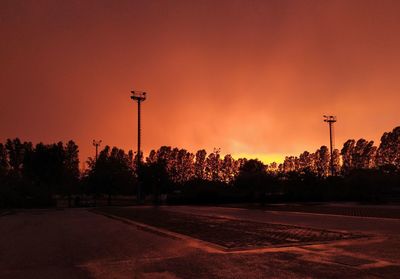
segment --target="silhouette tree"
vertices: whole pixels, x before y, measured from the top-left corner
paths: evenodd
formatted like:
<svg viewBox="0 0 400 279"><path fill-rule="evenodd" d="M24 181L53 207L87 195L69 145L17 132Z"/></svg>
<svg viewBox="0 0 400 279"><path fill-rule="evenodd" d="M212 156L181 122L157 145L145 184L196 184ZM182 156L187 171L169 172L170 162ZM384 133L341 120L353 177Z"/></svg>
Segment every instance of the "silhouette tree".
<svg viewBox="0 0 400 279"><path fill-rule="evenodd" d="M196 151L194 167L195 178L203 180L206 179L205 172L206 162L206 158L207 154L205 150L204 149Z"/></svg>
<svg viewBox="0 0 400 279"><path fill-rule="evenodd" d="M25 181L30 185L25 193L28 203L32 203L32 206L36 205L41 206L47 206L53 204L53 195L59 192L62 188L65 170L65 152L62 141L55 144L46 145L42 143L37 144L34 149L25 149L23 176Z"/></svg>
<svg viewBox="0 0 400 279"><path fill-rule="evenodd" d="M70 140L65 146L64 171L61 193L68 196L68 202L69 208L71 205L71 194L78 192L77 185L78 187L80 174L79 167L79 150L77 146L74 141Z"/></svg>
<svg viewBox="0 0 400 279"><path fill-rule="evenodd" d="M340 151L338 149L334 149L332 153L333 161L332 159L333 165L334 174L336 175L340 174L341 169L340 158Z"/></svg>
<svg viewBox="0 0 400 279"><path fill-rule="evenodd" d="M244 158L239 158L237 161L237 166L236 166L239 174L241 168L242 168L243 165L247 163L248 159Z"/></svg>
<svg viewBox="0 0 400 279"><path fill-rule="evenodd" d="M301 173L303 173L307 171L312 173L316 173L315 156L315 154L311 154L310 152L306 151L305 151L299 155L299 166L298 171Z"/></svg>
<svg viewBox="0 0 400 279"><path fill-rule="evenodd" d="M135 160L134 162L135 158L135 154L132 150L128 150L127 156L128 164L132 170L134 170ZM137 164L137 159L136 162Z"/></svg>
<svg viewBox="0 0 400 279"><path fill-rule="evenodd" d="M32 144L26 142L22 143L19 138L16 138L12 140L11 139L7 139L5 146L8 154L9 163L11 170L15 173L20 173L21 170L23 165L25 151L28 150L32 149Z"/></svg>
<svg viewBox="0 0 400 279"><path fill-rule="evenodd" d="M167 192L170 187L171 183L170 178L167 172L166 167L166 162L162 160L156 160L158 161L149 162L141 166L140 170L141 176L143 181L145 194L153 194L153 201L156 205L160 203L160 195Z"/></svg>
<svg viewBox="0 0 400 279"><path fill-rule="evenodd" d="M251 195L253 199L257 200L264 204L266 200L266 196L268 189L272 191L272 183L273 179L272 176L268 175L266 171L266 166L260 161L256 159L252 159L245 162L240 168L239 173L236 179L235 183L238 188L244 190L247 195Z"/></svg>
<svg viewBox="0 0 400 279"><path fill-rule="evenodd" d="M10 186L7 182L7 179L9 168L7 153L7 151L5 147L1 142L0 145L0 208L7 207L9 203L10 196L12 191L9 187Z"/></svg>
<svg viewBox="0 0 400 279"><path fill-rule="evenodd" d="M247 161L240 167L239 174L264 174L266 169L266 167L262 162L257 159L251 159Z"/></svg>
<svg viewBox="0 0 400 279"><path fill-rule="evenodd" d="M181 149L177 151L175 163L176 161L176 179L175 181L182 184L183 183L190 180L194 175L194 155L186 150L185 149Z"/></svg>
<svg viewBox="0 0 400 279"><path fill-rule="evenodd" d="M317 175L320 177L327 177L329 173L330 165L330 156L329 149L325 146L321 146L315 153L315 159Z"/></svg>
<svg viewBox="0 0 400 279"><path fill-rule="evenodd" d="M345 142L342 149L341 148L342 162L342 170L343 174L347 174L352 170L354 165L353 161L353 157L355 145L355 141L354 139L350 139Z"/></svg>
<svg viewBox="0 0 400 279"><path fill-rule="evenodd" d="M9 139L4 144L0 143L0 207L9 206L51 206L56 195L67 195L70 202L72 194L79 193L78 184L87 185L88 192L97 195L106 195L110 205L112 196L116 194L133 194L138 173L143 174L144 192L153 195L157 204L160 194L175 189L173 196L188 195L190 202L201 198L204 202L223 201L240 197L265 202L267 195L279 191L278 199L302 200L335 199L377 200L383 196L391 197L396 195L399 180L400 160L400 126L391 131L383 134L379 148L375 147L373 141L351 139L345 142L341 151L334 149L332 156L334 173L343 175L326 179L330 170L330 154L327 146L322 146L314 153L305 151L298 156L287 156L282 164L271 163L267 168L261 161L242 158L235 160L229 154L221 158L219 148L207 155L206 150L198 150L195 155L187 150L162 146L157 150L151 150L141 169L137 167L136 155L131 151L125 153L122 149L106 146L100 153L97 161L89 158L89 167L84 176L79 173L79 147L72 141L65 143L47 144L39 143L34 148L31 142L21 142L19 138ZM226 187L233 182L234 187Z"/></svg>
<svg viewBox="0 0 400 279"><path fill-rule="evenodd" d="M169 174L171 178L175 183L179 183L179 178L180 180L179 174L179 170L178 161L177 163L178 157L179 149L175 147L174 149L173 147L170 153L169 159L167 162L167 169Z"/></svg>
<svg viewBox="0 0 400 279"><path fill-rule="evenodd" d="M377 151L376 158L376 165L380 167L388 166L392 166L398 170L400 170L400 126L395 128L390 132L385 132L381 138L381 142Z"/></svg>
<svg viewBox="0 0 400 279"><path fill-rule="evenodd" d="M157 152L153 149L152 149L149 154L147 158L146 157L146 162L150 164L157 162Z"/></svg>
<svg viewBox="0 0 400 279"><path fill-rule="evenodd" d="M96 195L103 194L108 195L108 203L110 206L112 195L119 194L133 194L134 177L131 166L129 156L121 149L114 147L112 149L106 145L100 153L96 162L91 161L88 173L88 181L91 192Z"/></svg>
<svg viewBox="0 0 400 279"><path fill-rule="evenodd" d="M174 153L177 153L169 146L161 146L157 151L155 157L157 161L165 163L166 170L171 179L173 180L175 175L175 159L176 157Z"/></svg>
<svg viewBox="0 0 400 279"><path fill-rule="evenodd" d="M296 158L293 156L286 156L283 165L283 171L286 173L291 172L296 170Z"/></svg>
<svg viewBox="0 0 400 279"><path fill-rule="evenodd" d="M7 153L6 147L1 143L0 144L0 179L5 177L7 175L9 168Z"/></svg>
<svg viewBox="0 0 400 279"><path fill-rule="evenodd" d="M207 179L216 182L216 181L220 181L220 149L214 149L212 153L209 154L206 160L205 174L206 174Z"/></svg>
<svg viewBox="0 0 400 279"><path fill-rule="evenodd" d="M170 161L171 153L172 150L170 146L162 146L157 150L156 154L157 152L156 158L159 160L166 162Z"/></svg>
<svg viewBox="0 0 400 279"><path fill-rule="evenodd" d="M267 170L269 173L276 174L278 171L278 164L275 162L273 162L268 165Z"/></svg>
<svg viewBox="0 0 400 279"><path fill-rule="evenodd" d="M368 169L374 167L375 156L376 152L376 148L373 141L368 141L364 139L359 139L356 143L353 139L345 142L341 151L343 164L342 165L342 170L345 175L353 170L358 169Z"/></svg>
<svg viewBox="0 0 400 279"><path fill-rule="evenodd" d="M352 151L352 169L368 169L374 167L375 156L377 148L373 146L374 142L372 141L367 141L364 139L359 139L356 144L353 150Z"/></svg>
<svg viewBox="0 0 400 279"><path fill-rule="evenodd" d="M223 161L222 159L221 168L221 181L225 183L231 183L236 175L237 175L237 163L230 154L226 154L228 155L225 155Z"/></svg>
<svg viewBox="0 0 400 279"><path fill-rule="evenodd" d="M282 174L283 172L284 174L284 167L283 163L280 163L278 166L278 172Z"/></svg>

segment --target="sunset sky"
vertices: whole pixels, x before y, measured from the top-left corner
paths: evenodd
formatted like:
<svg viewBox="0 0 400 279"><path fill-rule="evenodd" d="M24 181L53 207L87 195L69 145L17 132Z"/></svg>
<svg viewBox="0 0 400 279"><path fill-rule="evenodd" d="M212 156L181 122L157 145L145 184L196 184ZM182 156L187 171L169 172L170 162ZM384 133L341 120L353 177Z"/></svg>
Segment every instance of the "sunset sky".
<svg viewBox="0 0 400 279"><path fill-rule="evenodd" d="M17 136L24 140L49 143L73 139L80 145L82 161L94 153L92 139L100 139L106 144L127 149L136 149L137 107L130 99L130 90L135 89L148 91L148 99L142 104L143 146L145 153L166 144L190 150L221 148L223 154L230 153L236 156L258 157L266 162L273 160L281 161L285 155L296 155L305 150L314 151L322 145L329 145L328 127L321 117L325 114L337 115L336 145L339 149L346 139L363 137L378 143L382 133L400 125L400 1L368 0L319 1L211 0L110 1L0 0L0 92L1 96L0 119L0 141Z"/></svg>

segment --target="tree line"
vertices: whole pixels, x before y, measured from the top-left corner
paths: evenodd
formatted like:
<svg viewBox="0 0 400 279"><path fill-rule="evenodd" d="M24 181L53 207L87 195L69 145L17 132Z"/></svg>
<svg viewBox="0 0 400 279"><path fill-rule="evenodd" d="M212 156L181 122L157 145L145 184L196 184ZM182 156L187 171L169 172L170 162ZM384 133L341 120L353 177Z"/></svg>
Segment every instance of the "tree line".
<svg viewBox="0 0 400 279"><path fill-rule="evenodd" d="M313 153L305 151L298 156L287 156L282 164L273 163L266 165L256 159L234 159L230 154L223 156L218 148L208 154L204 149L192 153L184 149L163 146L156 150L151 150L148 156L138 166L137 154L131 151L126 152L120 148L105 146L100 152L98 158L89 158L87 171L79 171L79 148L74 142L47 144L39 143L34 146L31 142L23 142L19 139L9 139L4 143L0 143L0 207L19 207L52 206L59 197L68 199L68 205L78 205L80 196L90 196L95 204L97 199L106 197L108 204L112 204L113 197L118 195L133 196L151 197L154 202L183 203L256 202L345 200L382 201L400 198L400 127L396 127L392 131L383 133L379 146L375 146L373 141L363 139L346 141L340 151L335 148L332 159L335 176L330 176L330 152L326 146L322 146Z"/></svg>
<svg viewBox="0 0 400 279"><path fill-rule="evenodd" d="M373 141L369 141L362 138L358 140L350 139L345 142L341 150L333 149L332 158L334 173L338 175L346 175L355 170L382 169L391 169L394 171L400 169L400 127L396 127L390 132L385 132L381 138L380 146L375 146ZM272 169L287 173L292 171L297 172L301 172L308 171L321 177L327 177L329 173L331 161L329 149L325 146L322 146L313 153L306 151L297 156L290 156L285 158L284 163L277 166L274 164L270 166Z"/></svg>
<svg viewBox="0 0 400 279"><path fill-rule="evenodd" d="M46 144L40 143L35 146L30 142L22 142L17 138L12 140L8 139L4 144L0 143L0 207L19 207L48 206L54 204L54 195L56 194L69 196L78 191L80 179L78 151L78 147L72 140L64 144L61 142L53 144Z"/></svg>

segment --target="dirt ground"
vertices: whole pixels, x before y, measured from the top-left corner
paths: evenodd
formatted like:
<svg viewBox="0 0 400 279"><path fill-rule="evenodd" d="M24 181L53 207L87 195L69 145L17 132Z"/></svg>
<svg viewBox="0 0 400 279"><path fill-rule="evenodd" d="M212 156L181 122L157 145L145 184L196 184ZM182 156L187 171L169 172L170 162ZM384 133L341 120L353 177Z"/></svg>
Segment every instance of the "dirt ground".
<svg viewBox="0 0 400 279"><path fill-rule="evenodd" d="M137 212L137 207L124 208L124 215L109 212L105 215L81 209L15 211L12 215L0 216L0 278L269 278L397 278L400 271L400 220L385 218L371 218L243 209L233 208L180 206L182 207L160 207L156 216L151 208L152 217L125 218L130 210ZM281 245L277 245L271 241L271 236L277 230L281 233L272 239L293 239L293 228L295 237L306 232L321 234L324 230L341 237L321 241L317 238L310 242L291 243L287 241ZM232 250L226 243L239 243L254 236L260 237L263 233L271 235L257 245L236 245ZM202 231L208 232L215 230L213 239L223 239L219 244L207 239ZM181 223L185 230L175 230L171 219ZM242 237L238 232L243 231ZM202 225L208 229L201 229Z"/></svg>

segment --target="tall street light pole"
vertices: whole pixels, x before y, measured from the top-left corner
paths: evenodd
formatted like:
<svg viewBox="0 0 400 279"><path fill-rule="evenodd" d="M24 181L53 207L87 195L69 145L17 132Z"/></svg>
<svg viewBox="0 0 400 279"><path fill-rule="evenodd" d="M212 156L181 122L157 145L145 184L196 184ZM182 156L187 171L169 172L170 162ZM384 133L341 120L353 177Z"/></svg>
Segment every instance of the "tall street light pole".
<svg viewBox="0 0 400 279"><path fill-rule="evenodd" d="M338 121L337 120L336 116L330 116L324 115L324 122L326 122L329 124L330 140L330 161L331 175L334 176L334 171L333 152L333 124Z"/></svg>
<svg viewBox="0 0 400 279"><path fill-rule="evenodd" d="M139 170L141 162L142 157L141 148L141 102L145 101L146 99L146 92L140 91L131 91L131 99L137 102L138 106L138 121L137 142L137 170ZM141 199L140 182L139 180L138 189L138 201L142 200Z"/></svg>

